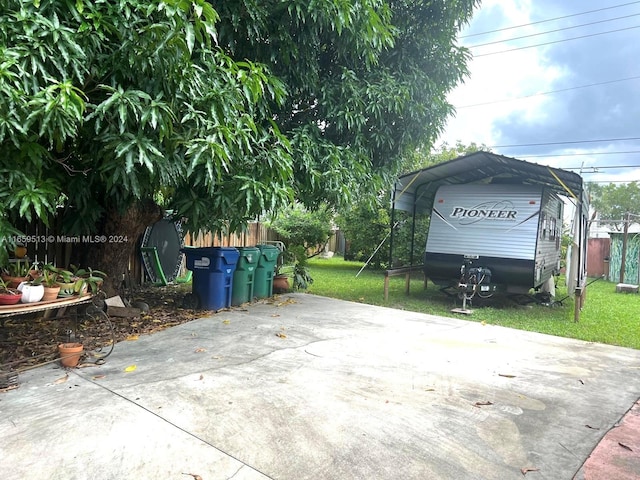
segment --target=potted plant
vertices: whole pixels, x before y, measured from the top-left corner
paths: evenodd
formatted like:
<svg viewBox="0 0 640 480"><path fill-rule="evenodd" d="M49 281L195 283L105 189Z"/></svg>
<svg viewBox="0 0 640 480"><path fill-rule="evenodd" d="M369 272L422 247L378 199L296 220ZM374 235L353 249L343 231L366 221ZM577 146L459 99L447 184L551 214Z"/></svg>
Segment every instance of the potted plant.
<svg viewBox="0 0 640 480"><path fill-rule="evenodd" d="M84 269L71 265L71 271L73 275L83 281L88 291L94 294L99 291L107 275L103 272L98 270L94 270L90 267Z"/></svg>
<svg viewBox="0 0 640 480"><path fill-rule="evenodd" d="M55 300L58 296L61 288L58 282L61 270L50 264L45 264L41 270L40 276L33 280L31 284L41 284L44 288L44 294L41 301L48 301Z"/></svg>
<svg viewBox="0 0 640 480"><path fill-rule="evenodd" d="M9 263L8 266L4 267L1 277L3 281L7 283L7 287L12 288L17 288L20 283L31 280L30 272L32 270L28 261L23 259L19 259L14 262Z"/></svg>
<svg viewBox="0 0 640 480"><path fill-rule="evenodd" d="M0 279L0 305L12 305L17 304L20 300L22 296L21 292L13 288L9 288L4 280Z"/></svg>
<svg viewBox="0 0 640 480"><path fill-rule="evenodd" d="M71 271L61 268L57 268L56 284L60 286L59 297L66 297L85 294L87 290L87 286L84 280L76 275Z"/></svg>
<svg viewBox="0 0 640 480"><path fill-rule="evenodd" d="M304 246L295 246L283 252L276 265L273 283L273 289L274 293L283 293L290 290L289 277L291 277L294 290L302 290L307 289L309 285L313 283L313 279L310 274L307 264L307 258Z"/></svg>
<svg viewBox="0 0 640 480"><path fill-rule="evenodd" d="M292 258L285 249L280 253L276 262L273 279L273 293L284 293L290 290L289 277L292 266L287 263Z"/></svg>
<svg viewBox="0 0 640 480"><path fill-rule="evenodd" d="M273 279L273 293L284 293L290 289L289 280L289 276L283 272L282 267L276 266Z"/></svg>
<svg viewBox="0 0 640 480"><path fill-rule="evenodd" d="M21 282L16 289L22 293L21 299L22 303L31 303L40 302L44 295L44 287L39 280L30 280Z"/></svg>

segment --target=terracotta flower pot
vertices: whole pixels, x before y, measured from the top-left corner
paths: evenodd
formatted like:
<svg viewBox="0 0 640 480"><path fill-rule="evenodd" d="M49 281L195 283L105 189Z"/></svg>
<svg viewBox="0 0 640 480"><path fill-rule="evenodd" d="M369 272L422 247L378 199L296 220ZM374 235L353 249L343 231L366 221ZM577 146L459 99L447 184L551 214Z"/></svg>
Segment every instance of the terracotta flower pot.
<svg viewBox="0 0 640 480"><path fill-rule="evenodd" d="M289 289L289 285L288 276L284 275L275 275L273 278L273 293L286 293Z"/></svg>
<svg viewBox="0 0 640 480"><path fill-rule="evenodd" d="M60 286L49 287L45 286L44 289L44 294L42 298L42 301L48 301L57 299L58 295L60 291Z"/></svg>
<svg viewBox="0 0 640 480"><path fill-rule="evenodd" d="M19 284L25 281L29 280L29 278L27 277L16 277L4 274L2 276L3 281L7 284L7 288L17 288Z"/></svg>
<svg viewBox="0 0 640 480"><path fill-rule="evenodd" d="M83 351L83 345L79 343L66 343L58 345L58 349L60 357L60 362L62 366L72 368L77 366Z"/></svg>

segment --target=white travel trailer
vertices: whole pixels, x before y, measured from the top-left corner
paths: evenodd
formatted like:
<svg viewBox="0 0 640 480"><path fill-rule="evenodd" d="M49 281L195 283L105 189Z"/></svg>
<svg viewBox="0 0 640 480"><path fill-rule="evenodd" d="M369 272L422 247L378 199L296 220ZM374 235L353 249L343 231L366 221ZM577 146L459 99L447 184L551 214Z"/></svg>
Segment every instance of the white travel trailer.
<svg viewBox="0 0 640 480"><path fill-rule="evenodd" d="M589 202L582 176L570 171L525 161L490 152L480 151L403 175L397 179L392 194L392 225L396 225L396 212L411 215L408 264L397 266L409 271L420 268L427 278L442 285L448 284L458 288L458 295L466 299L476 294L488 296L501 287L508 292L520 294L539 287L549 280L548 288L552 286L551 276L559 269L563 202L560 197L576 206L572 230L571 259L567 264L567 294L575 297L574 321L578 321L587 283L587 242ZM428 233L418 229L417 217L430 216L431 225L424 252L414 254L417 238ZM395 240L392 227L389 242L390 264L394 264ZM419 266L413 262L419 255L425 260ZM416 248L425 244L423 236Z"/></svg>
<svg viewBox="0 0 640 480"><path fill-rule="evenodd" d="M468 184L440 186L435 193L424 258L424 275L441 287L453 286L457 287L469 283L472 289L488 293L498 290L516 294L527 294L531 288L537 289L560 271L563 201L551 190L542 186L518 184Z"/></svg>

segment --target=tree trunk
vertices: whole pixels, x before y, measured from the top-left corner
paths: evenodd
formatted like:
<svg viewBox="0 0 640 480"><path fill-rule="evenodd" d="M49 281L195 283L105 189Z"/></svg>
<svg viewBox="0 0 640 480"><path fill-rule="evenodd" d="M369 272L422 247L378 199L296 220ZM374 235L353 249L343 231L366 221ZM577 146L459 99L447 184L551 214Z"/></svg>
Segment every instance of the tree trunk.
<svg viewBox="0 0 640 480"><path fill-rule="evenodd" d="M90 267L104 272L108 275L102 287L108 297L117 294L124 278L130 269L130 258L135 253L140 236L144 233L146 227L151 225L163 218L163 211L155 202L147 201L133 204L125 212L119 212L115 210L107 210L103 229L100 234L92 236L94 242L82 245L87 249L80 254L82 259L81 266L85 268Z"/></svg>

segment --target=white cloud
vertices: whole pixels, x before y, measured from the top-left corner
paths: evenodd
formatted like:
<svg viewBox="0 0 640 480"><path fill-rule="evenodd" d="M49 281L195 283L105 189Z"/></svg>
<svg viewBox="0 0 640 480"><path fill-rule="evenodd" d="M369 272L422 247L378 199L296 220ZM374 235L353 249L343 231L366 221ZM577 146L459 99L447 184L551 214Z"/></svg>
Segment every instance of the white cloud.
<svg viewBox="0 0 640 480"><path fill-rule="evenodd" d="M466 47L538 33L542 35L473 48L474 57L469 64L471 76L448 96L449 103L457 107L457 115L451 118L438 142L495 145L521 145L517 148L493 148L498 153L561 168L584 166L583 175L586 181L640 180L640 169L632 168L640 163L640 141L621 141L616 139L638 137L636 118L640 118L640 102L636 101L640 87L640 79L623 81L635 76L640 78L640 64L628 60L640 56L640 44L637 40L637 30L627 30L637 24L637 6L591 0L558 3L554 0L521 1L517 0L485 0L467 29L460 33ZM503 51L528 45L540 46L507 52ZM526 25L521 28L497 31L508 27ZM610 19L605 25L592 23ZM586 167L599 167L597 173ZM487 35L468 35L492 31ZM556 90L553 94L535 95ZM621 169L605 168L623 165ZM492 55L482 55L493 52L503 52Z"/></svg>
<svg viewBox="0 0 640 480"><path fill-rule="evenodd" d="M495 131L492 121L494 117L506 117L513 113L529 122L543 121L548 114L549 98L541 96L506 102L501 100L522 97L551 90L553 82L564 74L564 69L556 65L550 65L545 61L544 52L538 49L526 49L511 52L474 58L469 62L470 76L466 82L452 91L447 100L458 108L456 116L449 120L446 130L438 141L453 144L458 140L466 144L472 142L494 146L499 140L499 132ZM498 30L510 26L527 24L531 22L530 2L520 2L494 0L483 2L480 31ZM534 33L534 27L530 26L516 31L508 30L480 36L474 36L463 39L463 44L468 47ZM475 55L501 51L522 46L522 42L509 42L471 49ZM468 29L462 32L462 36L479 30L473 20ZM486 105L474 106L480 103L487 103ZM491 22L495 18L499 23Z"/></svg>

